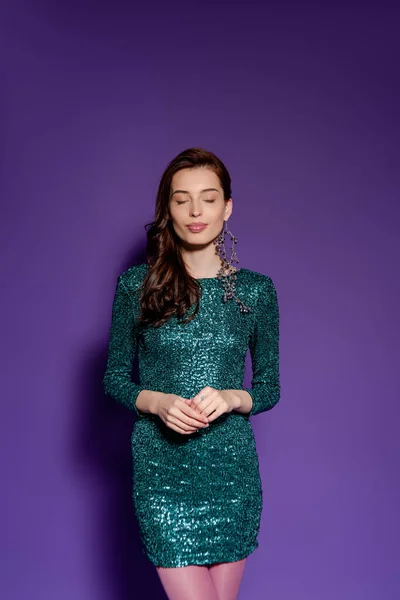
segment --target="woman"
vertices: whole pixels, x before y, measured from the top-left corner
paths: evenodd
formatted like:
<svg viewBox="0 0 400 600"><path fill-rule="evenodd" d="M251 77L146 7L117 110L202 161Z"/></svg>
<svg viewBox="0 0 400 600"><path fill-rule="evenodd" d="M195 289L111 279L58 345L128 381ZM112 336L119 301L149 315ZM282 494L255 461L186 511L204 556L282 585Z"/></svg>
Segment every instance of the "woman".
<svg viewBox="0 0 400 600"><path fill-rule="evenodd" d="M262 492L257 451L249 416L271 409L280 399L279 364L279 314L276 290L270 277L233 264L238 262L234 248L237 239L228 231L227 222L232 213L231 182L227 169L215 155L200 148L192 148L183 152L170 162L160 181L155 210L155 220L147 231L147 262L127 269L118 278L113 305L107 365L103 381L105 392L137 413L132 435L133 477L133 502L144 550L155 566L168 597L173 600L231 600L237 597L247 555L256 549L262 509ZM247 348L251 353L253 373L251 388L242 387ZM132 363L138 352L140 384L131 381ZM226 233L231 237L231 255L228 260L225 244Z"/></svg>

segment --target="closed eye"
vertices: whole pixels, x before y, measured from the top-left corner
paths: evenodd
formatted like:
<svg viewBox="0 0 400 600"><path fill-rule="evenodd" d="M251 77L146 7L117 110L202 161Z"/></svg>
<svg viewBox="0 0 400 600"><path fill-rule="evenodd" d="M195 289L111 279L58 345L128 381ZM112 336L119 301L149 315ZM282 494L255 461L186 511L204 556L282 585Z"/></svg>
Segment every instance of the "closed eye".
<svg viewBox="0 0 400 600"><path fill-rule="evenodd" d="M206 201L204 202L213 203L217 200L213 199L208 199L210 200L204 200ZM187 202L186 200L184 201L178 201L177 199L176 203L179 205L180 205Z"/></svg>

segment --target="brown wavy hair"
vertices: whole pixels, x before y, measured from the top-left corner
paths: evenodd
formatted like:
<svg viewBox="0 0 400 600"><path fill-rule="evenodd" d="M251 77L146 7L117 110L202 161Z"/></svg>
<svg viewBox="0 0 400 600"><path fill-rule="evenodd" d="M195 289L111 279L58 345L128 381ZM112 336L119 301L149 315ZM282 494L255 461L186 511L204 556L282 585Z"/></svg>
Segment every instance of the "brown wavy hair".
<svg viewBox="0 0 400 600"><path fill-rule="evenodd" d="M147 232L147 246L146 250L148 271L142 283L140 304L141 310L139 321L140 325L150 325L156 328L164 323L174 314L180 323L188 323L198 314L201 291L201 287L196 279L189 275L182 258L180 248L180 241L173 228L169 208L172 179L175 173L182 169L189 168L208 168L214 171L218 177L223 191L225 202L231 198L231 178L223 162L214 154L201 148L196 147L185 150L175 157L167 166L160 180L157 195L155 209L155 220L145 225ZM193 306L192 314L187 314Z"/></svg>

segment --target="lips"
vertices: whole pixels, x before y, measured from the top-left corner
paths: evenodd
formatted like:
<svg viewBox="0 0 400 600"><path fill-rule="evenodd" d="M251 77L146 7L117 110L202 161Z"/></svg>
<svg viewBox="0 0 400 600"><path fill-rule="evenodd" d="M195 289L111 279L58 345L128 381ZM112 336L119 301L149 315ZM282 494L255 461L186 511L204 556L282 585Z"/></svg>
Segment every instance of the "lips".
<svg viewBox="0 0 400 600"><path fill-rule="evenodd" d="M187 226L190 231L193 232L199 232L204 230L207 226L207 224L199 223L197 224L192 224Z"/></svg>

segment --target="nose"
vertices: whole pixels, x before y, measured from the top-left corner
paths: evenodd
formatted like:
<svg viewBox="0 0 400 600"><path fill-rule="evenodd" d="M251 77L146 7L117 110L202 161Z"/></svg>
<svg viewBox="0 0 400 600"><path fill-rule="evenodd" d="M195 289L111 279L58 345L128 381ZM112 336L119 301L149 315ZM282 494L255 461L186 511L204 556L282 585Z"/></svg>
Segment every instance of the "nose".
<svg viewBox="0 0 400 600"><path fill-rule="evenodd" d="M190 214L191 216L196 217L200 215L201 213L200 209L200 205L197 205L193 203L192 205L191 203Z"/></svg>

